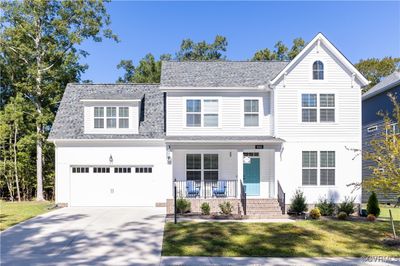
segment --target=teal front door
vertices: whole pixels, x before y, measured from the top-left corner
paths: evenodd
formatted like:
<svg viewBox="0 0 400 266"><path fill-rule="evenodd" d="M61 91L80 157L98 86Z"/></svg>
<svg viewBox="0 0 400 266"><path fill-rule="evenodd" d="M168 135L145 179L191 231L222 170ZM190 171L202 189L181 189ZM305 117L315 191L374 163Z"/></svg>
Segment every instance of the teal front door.
<svg viewBox="0 0 400 266"><path fill-rule="evenodd" d="M260 158L251 158L250 163L244 163L243 166L243 179L246 190L246 194L249 196L259 196L260 194Z"/></svg>

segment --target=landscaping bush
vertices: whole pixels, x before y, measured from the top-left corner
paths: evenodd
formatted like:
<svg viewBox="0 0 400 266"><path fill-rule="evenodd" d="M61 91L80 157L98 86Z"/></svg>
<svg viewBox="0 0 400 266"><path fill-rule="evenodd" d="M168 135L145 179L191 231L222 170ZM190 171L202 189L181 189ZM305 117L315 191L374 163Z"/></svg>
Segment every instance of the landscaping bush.
<svg viewBox="0 0 400 266"><path fill-rule="evenodd" d="M321 215L319 208L315 208L311 210L310 213L310 217L313 219L319 219Z"/></svg>
<svg viewBox="0 0 400 266"><path fill-rule="evenodd" d="M348 216L346 212L345 212L342 211L338 213L337 218L340 220L346 220Z"/></svg>
<svg viewBox="0 0 400 266"><path fill-rule="evenodd" d="M230 202L224 202L220 204L219 203L219 207L220 209L222 214L227 215L231 215L233 211L233 207Z"/></svg>
<svg viewBox="0 0 400 266"><path fill-rule="evenodd" d="M303 212L307 211L306 199L303 192L300 190L296 190L296 191L292 199L291 206L290 204L289 212L293 212L299 214L303 213Z"/></svg>
<svg viewBox="0 0 400 266"><path fill-rule="evenodd" d="M201 209L202 215L209 215L210 213L210 207L209 203L205 202L201 204Z"/></svg>
<svg viewBox="0 0 400 266"><path fill-rule="evenodd" d="M367 219L368 221L373 222L376 220L376 216L372 214L368 214Z"/></svg>
<svg viewBox="0 0 400 266"><path fill-rule="evenodd" d="M178 198L180 199L177 199L176 204L177 210L180 214L184 214L185 213L190 212L191 206L191 205L190 201L187 200L182 198Z"/></svg>
<svg viewBox="0 0 400 266"><path fill-rule="evenodd" d="M379 203L375 191L374 193L373 191L368 200L367 206L367 210L368 214L371 214L377 217L381 214L380 213Z"/></svg>
<svg viewBox="0 0 400 266"><path fill-rule="evenodd" d="M338 213L343 212L345 212L347 215L348 216L354 213L354 198L345 197L345 200L341 203L338 206Z"/></svg>
<svg viewBox="0 0 400 266"><path fill-rule="evenodd" d="M320 199L318 203L316 205L317 208L319 209L322 216L331 216L334 214L336 205L335 204L332 199L329 202L325 197L324 199Z"/></svg>

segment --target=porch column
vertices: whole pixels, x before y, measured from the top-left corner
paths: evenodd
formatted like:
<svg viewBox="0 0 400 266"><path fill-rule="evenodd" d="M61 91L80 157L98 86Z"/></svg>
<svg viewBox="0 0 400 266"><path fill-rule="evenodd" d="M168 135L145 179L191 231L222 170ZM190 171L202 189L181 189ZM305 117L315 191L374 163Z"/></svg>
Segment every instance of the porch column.
<svg viewBox="0 0 400 266"><path fill-rule="evenodd" d="M239 199L240 195L240 191L241 193L240 187L240 183L243 182L243 152L242 150L238 150L237 153L237 183L238 181L237 188L237 196Z"/></svg>
<svg viewBox="0 0 400 266"><path fill-rule="evenodd" d="M274 163L274 181L275 179L274 185L274 189L273 193L275 198L279 197L278 196L277 194L278 192L278 180L282 186L282 181L280 181L280 175L281 177L280 171L281 157L281 153L279 149L276 149L274 153L275 154Z"/></svg>

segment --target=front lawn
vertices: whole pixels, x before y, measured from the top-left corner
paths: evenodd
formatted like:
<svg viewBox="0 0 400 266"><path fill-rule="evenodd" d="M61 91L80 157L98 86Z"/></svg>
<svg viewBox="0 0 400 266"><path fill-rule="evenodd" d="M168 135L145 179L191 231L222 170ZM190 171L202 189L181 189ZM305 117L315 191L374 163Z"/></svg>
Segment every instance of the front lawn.
<svg viewBox="0 0 400 266"><path fill-rule="evenodd" d="M32 201L20 202L10 202L0 201L0 231L4 230L11 226L38 215L47 212L54 204L47 202L36 202Z"/></svg>
<svg viewBox="0 0 400 266"><path fill-rule="evenodd" d="M392 231L389 222L362 222L336 221L301 221L294 223L247 223L233 222L229 223L207 222L198 223L190 222L184 222L176 224L170 223L165 224L163 248L162 255L167 256L269 256L286 257L290 256L309 257L332 256L399 256L400 250L384 246L380 241ZM400 232L400 222L396 222L396 228Z"/></svg>
<svg viewBox="0 0 400 266"><path fill-rule="evenodd" d="M379 218L390 219L389 210L390 208L392 213L393 219L393 220L398 221L400 221L400 207L392 208L394 207L389 208L389 207L385 205L381 205L380 208L381 212Z"/></svg>

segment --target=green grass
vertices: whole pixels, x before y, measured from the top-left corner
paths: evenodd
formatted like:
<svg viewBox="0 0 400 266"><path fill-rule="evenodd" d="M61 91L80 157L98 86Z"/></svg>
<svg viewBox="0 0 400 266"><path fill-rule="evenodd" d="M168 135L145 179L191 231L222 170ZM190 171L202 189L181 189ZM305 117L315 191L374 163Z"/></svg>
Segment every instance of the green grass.
<svg viewBox="0 0 400 266"><path fill-rule="evenodd" d="M389 222L373 222L327 221L301 221L293 223L229 223L207 222L198 223L190 222L183 222L176 225L172 223L166 223L165 228L162 254L166 256L271 256L286 257L290 256L301 257L330 256L354 256L358 257L365 256L399 256L399 250L385 246L380 242L383 238L387 237L391 230ZM396 222L396 227L400 232L400 222Z"/></svg>
<svg viewBox="0 0 400 266"><path fill-rule="evenodd" d="M390 219L389 213L389 209L391 209L392 214L393 218L393 220L398 221L400 221L400 207L393 208L388 208L388 206L384 205L380 205L380 208L381 212L379 218Z"/></svg>
<svg viewBox="0 0 400 266"><path fill-rule="evenodd" d="M9 227L19 223L23 221L49 211L49 208L53 206L53 204L49 202L36 202L32 201L18 202L10 202L0 201L0 231L3 231Z"/></svg>

